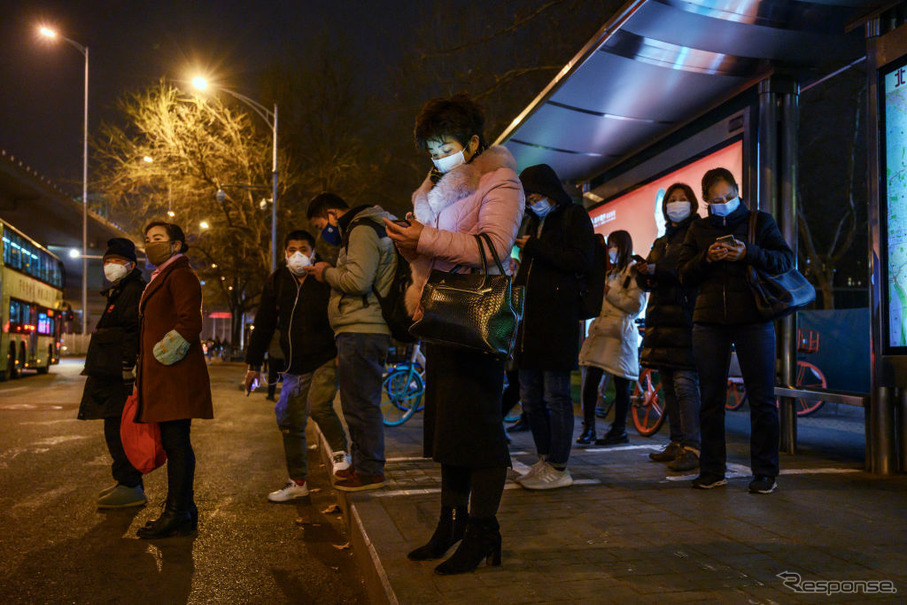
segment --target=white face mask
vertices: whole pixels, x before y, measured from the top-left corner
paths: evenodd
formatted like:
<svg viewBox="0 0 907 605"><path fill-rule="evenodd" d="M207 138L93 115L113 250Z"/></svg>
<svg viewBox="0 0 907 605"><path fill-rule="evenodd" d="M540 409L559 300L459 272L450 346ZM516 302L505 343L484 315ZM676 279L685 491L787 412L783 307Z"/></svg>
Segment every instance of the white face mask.
<svg viewBox="0 0 907 605"><path fill-rule="evenodd" d="M681 222L690 216L691 212L691 203L688 201L675 201L667 203L665 207L668 218L675 223Z"/></svg>
<svg viewBox="0 0 907 605"><path fill-rule="evenodd" d="M541 218L545 217L552 209L552 207L546 197L531 204L530 208L532 212Z"/></svg>
<svg viewBox="0 0 907 605"><path fill-rule="evenodd" d="M305 273L304 268L312 265L312 258L296 250L291 256L287 257L287 265L292 274L297 276L301 276Z"/></svg>
<svg viewBox="0 0 907 605"><path fill-rule="evenodd" d="M467 163L462 149L461 151L439 159L434 159L432 160L435 166L440 172L445 174L458 166Z"/></svg>
<svg viewBox="0 0 907 605"><path fill-rule="evenodd" d="M129 274L130 272L129 266L111 262L112 263L105 263L103 268L106 279L111 282L115 282Z"/></svg>
<svg viewBox="0 0 907 605"><path fill-rule="evenodd" d="M739 207L740 201L739 197L736 197L724 203L713 203L709 205L710 212L716 216L725 217L731 214Z"/></svg>
<svg viewBox="0 0 907 605"><path fill-rule="evenodd" d="M618 264L619 253L617 248L610 248L608 252L611 265L612 264Z"/></svg>

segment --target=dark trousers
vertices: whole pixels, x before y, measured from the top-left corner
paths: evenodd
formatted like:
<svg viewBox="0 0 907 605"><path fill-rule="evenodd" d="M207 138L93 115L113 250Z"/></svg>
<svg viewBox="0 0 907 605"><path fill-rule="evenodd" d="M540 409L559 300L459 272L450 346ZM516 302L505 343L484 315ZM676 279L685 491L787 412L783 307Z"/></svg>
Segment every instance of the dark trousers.
<svg viewBox="0 0 907 605"><path fill-rule="evenodd" d="M511 410L520 402L520 396L519 369L506 370L507 385L504 390L502 396L502 417L506 417Z"/></svg>
<svg viewBox="0 0 907 605"><path fill-rule="evenodd" d="M549 371L520 369L519 374L520 394L537 450L539 457L547 457L549 463L560 469L566 467L572 447L574 424L573 404L570 392L570 371Z"/></svg>
<svg viewBox="0 0 907 605"><path fill-rule="evenodd" d="M663 368L658 370L665 398L665 412L668 416L671 441L695 450L700 450L700 430L699 425L700 403L700 394L698 376L695 370L679 370Z"/></svg>
<svg viewBox="0 0 907 605"><path fill-rule="evenodd" d="M182 512L191 510L193 501L193 490L195 466L196 461L190 438L191 419L159 422L162 446L167 456L168 493L167 498L168 505Z"/></svg>
<svg viewBox="0 0 907 605"><path fill-rule="evenodd" d="M273 399L276 391L277 384L280 379L280 373L285 367L285 360L278 358L270 358L269 355L268 364L268 372L267 397Z"/></svg>
<svg viewBox="0 0 907 605"><path fill-rule="evenodd" d="M128 459L124 450L120 433L121 417L109 417L104 419L104 434L108 449L113 461L111 469L114 480L119 484L129 487L135 487L143 484L141 472L134 468Z"/></svg>
<svg viewBox="0 0 907 605"><path fill-rule="evenodd" d="M582 391L584 422L590 429L595 427L595 408L598 397L598 388L604 374L603 369L593 366L586 366L585 378ZM632 383L629 379L616 376L612 376L615 388L614 408L615 412L614 420L611 428L616 433L626 432L626 425L629 408Z"/></svg>
<svg viewBox="0 0 907 605"><path fill-rule="evenodd" d="M499 507L506 479L506 467L473 468L442 464L441 471L442 487L441 498L443 507L465 507L468 503L470 517L476 519L488 519L494 517Z"/></svg>
<svg viewBox="0 0 907 605"><path fill-rule="evenodd" d="M339 333L336 338L338 353L337 371L342 410L348 426L351 440L350 451L354 468L359 473L375 476L383 475L385 463L384 426L381 408L382 378L389 346L390 337L384 334L364 333Z"/></svg>
<svg viewBox="0 0 907 605"><path fill-rule="evenodd" d="M754 475L777 476L779 471L779 417L774 395L775 361L775 330L772 321L737 325L693 324L693 348L698 368L701 387L701 442L700 474L724 476L726 469L725 409L727 393L727 382L731 353L731 344L735 345L750 409L751 435L750 443L751 467Z"/></svg>

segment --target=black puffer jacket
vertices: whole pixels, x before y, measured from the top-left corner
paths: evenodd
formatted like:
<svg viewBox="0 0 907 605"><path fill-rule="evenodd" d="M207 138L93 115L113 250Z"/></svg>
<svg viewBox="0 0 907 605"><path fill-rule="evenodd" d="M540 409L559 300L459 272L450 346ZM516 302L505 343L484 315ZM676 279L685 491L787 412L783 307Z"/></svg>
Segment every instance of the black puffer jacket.
<svg viewBox="0 0 907 605"><path fill-rule="evenodd" d="M556 205L545 218L541 234L537 236L540 219L532 213L527 234L531 236L522 250L522 262L514 284L526 286L523 318L519 328L515 350L515 357L518 368L553 371L568 371L576 368L579 349L579 276L591 270L595 242L591 221L586 211L576 203Z"/></svg>
<svg viewBox="0 0 907 605"><path fill-rule="evenodd" d="M115 330L119 340L115 347L120 351L111 352L121 360L119 371L109 376L88 375L84 389L78 415L78 419L96 419L121 416L125 400L132 391L133 381L124 381L122 372L132 370L135 366L139 351L139 335L140 331L139 302L146 284L140 270L134 268L133 271L103 292L107 299L106 307L96 326L96 333ZM103 351L89 346L89 356ZM90 360L86 359L86 366L90 366ZM113 359L114 370L117 364ZM87 370L82 373L88 374Z"/></svg>
<svg viewBox="0 0 907 605"><path fill-rule="evenodd" d="M691 217L676 226L668 222L664 236L656 239L646 260L649 265L655 267L655 274L638 274L636 279L641 289L650 293L645 322L645 330L640 361L646 367L691 370L696 368L692 352L692 322L693 308L696 298L696 288L681 286L678 274L680 254L686 234L695 217Z"/></svg>
<svg viewBox="0 0 907 605"><path fill-rule="evenodd" d="M280 329L280 343L287 366L279 369L295 375L310 373L337 355L333 331L330 326L327 313L331 287L308 276L301 284L284 265L270 276L263 291L259 308L255 320L246 360L252 369L260 368L276 327Z"/></svg>
<svg viewBox="0 0 907 605"><path fill-rule="evenodd" d="M773 274L783 273L793 267L794 255L781 233L773 217L767 213L759 212L756 227L755 243L747 241L748 220L751 212L742 203L735 211L726 217L710 216L693 222L688 231L682 247L680 262L680 278L685 287L699 287L693 317L694 323L729 324L755 323L764 321L759 314L745 276L749 265ZM717 238L731 233L737 240L746 242L746 253L743 259L737 262L722 261L711 263L706 260L708 248Z"/></svg>

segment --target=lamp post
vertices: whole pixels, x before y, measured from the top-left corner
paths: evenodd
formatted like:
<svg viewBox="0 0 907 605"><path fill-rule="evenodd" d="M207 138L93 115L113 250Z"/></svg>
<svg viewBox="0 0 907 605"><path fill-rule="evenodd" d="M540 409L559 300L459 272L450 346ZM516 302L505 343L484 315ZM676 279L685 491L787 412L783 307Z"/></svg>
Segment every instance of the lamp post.
<svg viewBox="0 0 907 605"><path fill-rule="evenodd" d="M60 38L71 45L84 55L85 60L84 75L84 105L83 128L83 173L82 177L83 185L82 198L83 202L82 213L82 333L84 335L88 333L87 284L88 259L87 252L87 232L88 220L87 211L88 207L87 188L88 160L88 92L89 70L89 49L75 41L60 35ZM51 39L55 39L59 36L55 31L46 27L41 27L39 31L42 35Z"/></svg>
<svg viewBox="0 0 907 605"><path fill-rule="evenodd" d="M272 130L272 208L271 241L270 251L271 255L271 272L276 271L278 250L277 245L278 169L277 151L278 147L278 106L276 102L272 111L256 101L235 91L225 88L218 88L253 109L265 122ZM207 90L208 82L203 78L197 77L191 82L197 90Z"/></svg>

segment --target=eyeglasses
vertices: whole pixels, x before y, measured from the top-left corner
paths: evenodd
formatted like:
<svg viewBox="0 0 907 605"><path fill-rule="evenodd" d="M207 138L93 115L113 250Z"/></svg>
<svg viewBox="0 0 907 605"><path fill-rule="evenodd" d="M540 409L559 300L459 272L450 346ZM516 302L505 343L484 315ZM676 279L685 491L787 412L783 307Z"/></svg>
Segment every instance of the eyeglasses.
<svg viewBox="0 0 907 605"><path fill-rule="evenodd" d="M721 196L713 198L708 200L708 204L719 204L729 202L737 198L737 194L728 194L725 196Z"/></svg>

